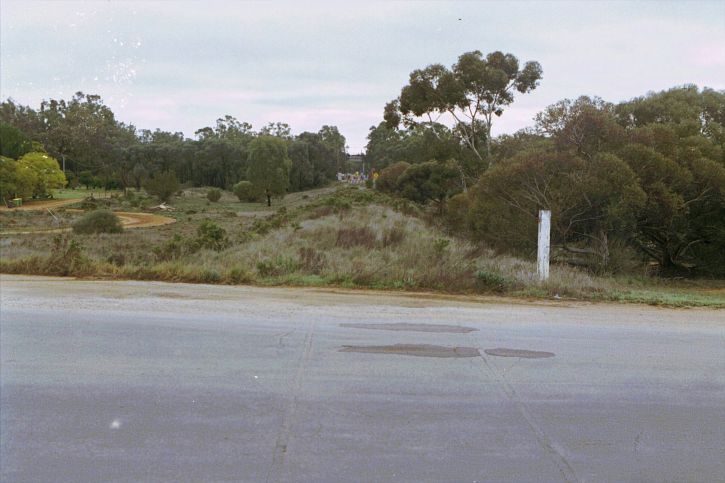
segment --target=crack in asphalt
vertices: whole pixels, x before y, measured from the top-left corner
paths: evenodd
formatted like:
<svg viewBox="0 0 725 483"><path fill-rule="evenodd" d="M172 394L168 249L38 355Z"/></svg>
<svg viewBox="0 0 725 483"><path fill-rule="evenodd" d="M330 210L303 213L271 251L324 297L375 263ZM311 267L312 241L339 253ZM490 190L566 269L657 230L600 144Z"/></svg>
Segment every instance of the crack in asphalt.
<svg viewBox="0 0 725 483"><path fill-rule="evenodd" d="M282 424L278 433L273 451L271 463L265 480L266 482L279 481L280 477L280 473L284 464L292 428L296 418L296 412L305 372L312 354L313 344L314 327L315 323L311 321L308 327L303 344L303 350L299 360L296 374L288 395L289 401L285 411Z"/></svg>
<svg viewBox="0 0 725 483"><path fill-rule="evenodd" d="M484 365L478 365L481 371L493 378L499 385L506 396L516 407L519 411L541 446L549 455L561 473L564 481L568 483L577 483L580 481L573 468L554 442L550 439L541 427L536 421L526 405L506 378L505 374L501 374L493 367L485 356L485 352L479 345L480 358Z"/></svg>

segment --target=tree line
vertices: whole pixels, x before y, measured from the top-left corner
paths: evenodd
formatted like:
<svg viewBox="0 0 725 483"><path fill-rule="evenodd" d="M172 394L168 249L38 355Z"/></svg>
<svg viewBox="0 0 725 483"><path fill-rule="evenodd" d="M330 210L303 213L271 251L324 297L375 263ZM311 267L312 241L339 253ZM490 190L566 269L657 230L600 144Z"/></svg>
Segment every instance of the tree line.
<svg viewBox="0 0 725 483"><path fill-rule="evenodd" d="M534 256L538 210L552 210L554 259L600 272L616 272L632 266L651 266L662 272L725 276L725 91L686 85L616 103L585 96L555 103L536 115L533 126L510 135L491 137L492 126L516 98L537 88L544 75L538 61L520 62L513 54L471 52L462 54L450 68L438 63L413 71L397 97L383 107L383 121L369 129L365 163L380 172L376 188L430 207L431 218L456 234L509 253ZM44 101L37 110L8 101L0 105L3 165L43 149L63 165L69 183L130 188L178 187L178 182L233 190L240 199L256 200L279 194L321 186L335 178L346 162L345 139L334 125L292 136L288 125L274 122L257 130L229 115L217 120L216 125L196 130L196 139L185 138L181 133L141 130L118 121L98 96L77 93L70 101Z"/></svg>
<svg viewBox="0 0 725 483"><path fill-rule="evenodd" d="M335 126L324 126L317 132L304 132L296 136L291 134L290 126L284 123L271 123L255 131L251 125L228 115L218 119L215 125L197 130L195 139L186 138L179 132L139 130L133 125L117 121L110 107L104 104L100 96L78 92L69 100L44 100L37 109L21 105L9 99L0 104L0 128L2 132L2 155L16 160L29 152L42 151L58 161L71 186L81 185L112 188L139 188L156 177L173 175L180 183L197 186L211 186L230 190L241 181L249 181L249 174L260 170L251 163L260 146L273 145L280 147L280 181L271 186L275 194L308 189L324 185L333 180L346 161L345 138ZM254 188L264 192L262 179L258 178Z"/></svg>
<svg viewBox="0 0 725 483"><path fill-rule="evenodd" d="M512 101L515 91L522 94L535 89L543 75L539 65L529 61L521 70L512 54L474 52L463 54L450 70L437 64L413 72L399 97L384 107L384 121L369 130L366 157L381 172L377 188L435 208L430 212L452 232L511 254L535 256L538 210L552 210L552 239L556 260L602 272L615 272L637 266L650 266L662 273L725 275L725 91L686 85L616 103L588 96L559 101L536 115L533 126L513 134L491 138L490 125ZM444 114L455 118L445 125L437 120Z"/></svg>

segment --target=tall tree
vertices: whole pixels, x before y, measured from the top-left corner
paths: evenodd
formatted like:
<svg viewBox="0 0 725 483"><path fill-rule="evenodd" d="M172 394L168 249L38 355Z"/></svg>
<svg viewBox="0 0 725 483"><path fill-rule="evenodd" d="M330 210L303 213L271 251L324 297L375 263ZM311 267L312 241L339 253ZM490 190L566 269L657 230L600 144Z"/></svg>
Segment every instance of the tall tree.
<svg viewBox="0 0 725 483"><path fill-rule="evenodd" d="M12 125L5 122L0 122L0 155L15 159L19 158L29 152L33 151L33 147L32 143L19 129Z"/></svg>
<svg viewBox="0 0 725 483"><path fill-rule="evenodd" d="M385 120L391 126L398 126L401 121L408 126L419 123L421 118L432 124L445 116L450 118L464 143L481 162L485 159L481 151L481 142L490 163L491 131L494 116L501 116L505 107L513 103L515 91L526 93L536 88L542 76L542 70L539 62L529 61L521 69L515 56L497 51L489 54L484 58L480 50L461 54L450 70L438 63L412 72L408 84L402 88L400 96L385 107Z"/></svg>
<svg viewBox="0 0 725 483"><path fill-rule="evenodd" d="M259 136L249 144L249 166L247 174L248 179L260 195L266 195L268 206L271 206L271 197L284 195L289 185L289 174L291 166L286 143L283 139L271 136Z"/></svg>

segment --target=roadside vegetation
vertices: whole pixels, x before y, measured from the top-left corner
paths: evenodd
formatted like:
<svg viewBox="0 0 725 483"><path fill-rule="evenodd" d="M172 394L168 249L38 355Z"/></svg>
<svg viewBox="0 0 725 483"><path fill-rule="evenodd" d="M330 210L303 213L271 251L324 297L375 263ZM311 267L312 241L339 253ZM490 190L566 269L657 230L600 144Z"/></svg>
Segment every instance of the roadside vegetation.
<svg viewBox="0 0 725 483"><path fill-rule="evenodd" d="M672 280L633 275L614 277L597 276L566 264L553 264L549 281L541 283L537 280L535 261L504 255L466 240L450 236L428 211L409 201L364 188L337 186L290 195L270 210L262 203L240 203L232 193L223 192L220 202L209 202L206 188L184 190L175 200L185 207L166 214L179 220L173 225L115 233L81 234L43 234L1 237L0 272L200 283L318 286L508 295L520 297L626 301L665 305L725 307L725 291L717 289L717 282ZM120 196L111 199L111 206L129 208L129 200ZM38 224L46 222L47 214L34 213ZM85 216L97 216L105 211L96 210Z"/></svg>
<svg viewBox="0 0 725 483"><path fill-rule="evenodd" d="M271 123L258 129L227 114L187 139L180 133L141 130L117 121L99 96L77 93L70 101L45 100L37 111L9 100L0 104L0 193L4 199L80 199L72 204L40 212L0 211L1 272L89 276L191 282L311 285L643 302L678 306L725 305L725 92L688 85L614 104L595 97L561 100L538 113L531 128L494 138L490 130L518 96L536 90L544 75L536 60L521 64L511 53L463 53L450 68L438 63L413 71L397 97L383 107L383 121L370 129L364 157L349 157L345 139L334 125L294 135L287 123ZM535 277L537 215L543 209L552 211L552 278L542 284ZM177 220L173 225L122 231L113 212L155 212ZM334 180L348 179L354 187Z"/></svg>

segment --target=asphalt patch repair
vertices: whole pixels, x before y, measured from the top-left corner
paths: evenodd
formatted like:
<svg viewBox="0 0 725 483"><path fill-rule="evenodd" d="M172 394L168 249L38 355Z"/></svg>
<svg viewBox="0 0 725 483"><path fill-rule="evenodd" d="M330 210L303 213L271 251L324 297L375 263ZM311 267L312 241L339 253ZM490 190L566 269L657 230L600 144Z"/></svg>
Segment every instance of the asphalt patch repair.
<svg viewBox="0 0 725 483"><path fill-rule="evenodd" d="M351 328L379 330L402 331L427 332L440 333L466 333L479 330L474 328L453 325L433 324L400 323L384 324L351 323L340 324L340 327Z"/></svg>
<svg viewBox="0 0 725 483"><path fill-rule="evenodd" d="M477 348L469 347L451 347L423 344L394 344L396 345L378 346L343 346L339 351L341 352L372 353L402 355L422 357L453 358L476 357L481 355Z"/></svg>
<svg viewBox="0 0 725 483"><path fill-rule="evenodd" d="M484 352L488 355L502 357L513 357L531 359L555 357L555 354L550 352L537 351L503 348L497 348L493 349L485 349Z"/></svg>

